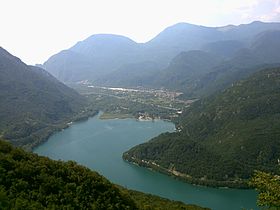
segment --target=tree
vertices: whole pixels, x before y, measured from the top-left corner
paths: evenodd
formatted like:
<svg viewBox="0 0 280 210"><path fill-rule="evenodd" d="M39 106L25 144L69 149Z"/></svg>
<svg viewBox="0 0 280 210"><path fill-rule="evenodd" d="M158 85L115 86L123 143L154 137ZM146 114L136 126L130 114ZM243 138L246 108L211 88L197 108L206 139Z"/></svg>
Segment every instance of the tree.
<svg viewBox="0 0 280 210"><path fill-rule="evenodd" d="M270 209L280 209L280 176L278 175L274 175L269 173L257 171L255 171L254 175L250 181L250 185L256 188L257 191L259 192L257 204L260 206L265 206L269 208Z"/></svg>

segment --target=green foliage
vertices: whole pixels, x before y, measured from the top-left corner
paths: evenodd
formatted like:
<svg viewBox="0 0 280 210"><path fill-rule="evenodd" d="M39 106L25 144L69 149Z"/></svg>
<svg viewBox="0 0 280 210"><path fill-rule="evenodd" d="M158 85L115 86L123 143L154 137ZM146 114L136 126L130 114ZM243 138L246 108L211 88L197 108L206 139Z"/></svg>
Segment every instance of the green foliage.
<svg viewBox="0 0 280 210"><path fill-rule="evenodd" d="M87 100L72 89L66 86L42 69L36 67L28 66L15 57L10 54L2 48L0 48L0 132L0 136L8 140L12 141L12 143L19 146L28 145L31 147L43 140L45 140L50 134L64 126L68 122L73 120L73 118L80 118L91 111L86 108Z"/></svg>
<svg viewBox="0 0 280 210"><path fill-rule="evenodd" d="M222 60L219 56L206 52L198 50L194 50L186 52L182 52L172 59L168 67L157 74L154 82L153 80L153 85L155 86L184 91L189 90L193 84L193 81L195 81L203 75L213 71L213 68L222 62Z"/></svg>
<svg viewBox="0 0 280 210"><path fill-rule="evenodd" d="M12 147L8 142L0 141L0 209L25 209L35 210L44 209L73 209L114 210L135 210L139 209L143 210L152 209L166 210L185 209L193 210L204 209L193 205L189 205L134 191L128 190L112 184L103 177L85 167L79 165L72 161L64 162L51 160L45 157L41 157L35 154L29 153L21 149Z"/></svg>
<svg viewBox="0 0 280 210"><path fill-rule="evenodd" d="M259 191L258 201L258 205L268 207L272 209L275 208L279 208L280 210L280 176L278 175L271 175L273 174L257 171L256 171L250 181L250 185L254 187L258 191Z"/></svg>
<svg viewBox="0 0 280 210"><path fill-rule="evenodd" d="M137 209L132 199L125 195L115 186L98 174L71 161L66 162L54 161L44 157L29 153L17 148L13 148L6 142L0 140L0 203L1 209L96 209L101 210L118 209L122 210L127 209Z"/></svg>
<svg viewBox="0 0 280 210"><path fill-rule="evenodd" d="M189 109L185 110L177 126L182 131L169 134L163 134L155 138L148 142L135 147L124 154L124 159L131 161L136 162L140 165L151 167L162 172L170 174L194 183L215 186L246 187L246 182L255 170L275 172L277 171L278 160L280 156L280 91L280 68L262 71L258 73L246 80L237 83L230 88L220 93L193 103Z"/></svg>
<svg viewBox="0 0 280 210"><path fill-rule="evenodd" d="M173 110L168 109L160 107L157 106L150 102L142 102L144 103L133 101L135 100L128 98L130 97L118 98L113 96L101 95L97 94L97 95L93 94L95 95L91 95L87 98L95 104L93 106L95 110L100 110L113 114L127 115L128 116L130 115L137 118L139 117L139 113L147 113L150 117L154 118L158 118L159 117L165 119L170 119L172 114L177 112Z"/></svg>
<svg viewBox="0 0 280 210"><path fill-rule="evenodd" d="M171 201L167 199L152 195L148 194L146 194L136 191L130 190L128 191L124 189L132 197L136 204L139 209L146 210L204 210L208 210L208 208L204 208L193 205L188 205L181 202L175 201Z"/></svg>

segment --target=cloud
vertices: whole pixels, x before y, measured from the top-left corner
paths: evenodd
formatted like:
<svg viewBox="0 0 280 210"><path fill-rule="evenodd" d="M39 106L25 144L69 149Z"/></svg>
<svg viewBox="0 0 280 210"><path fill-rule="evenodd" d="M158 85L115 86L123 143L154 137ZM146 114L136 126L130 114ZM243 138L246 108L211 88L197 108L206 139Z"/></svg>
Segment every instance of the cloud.
<svg viewBox="0 0 280 210"><path fill-rule="evenodd" d="M256 20L265 21L279 21L280 19L280 0L253 0L247 2L244 7L237 8L236 13L240 15L242 20L247 20L248 22Z"/></svg>

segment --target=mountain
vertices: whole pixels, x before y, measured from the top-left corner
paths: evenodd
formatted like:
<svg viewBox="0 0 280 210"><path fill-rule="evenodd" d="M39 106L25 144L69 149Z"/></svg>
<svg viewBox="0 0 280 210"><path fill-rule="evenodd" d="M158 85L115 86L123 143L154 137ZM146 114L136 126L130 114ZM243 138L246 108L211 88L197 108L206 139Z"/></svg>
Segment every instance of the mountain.
<svg viewBox="0 0 280 210"><path fill-rule="evenodd" d="M213 67L219 65L224 59L220 56L214 55L214 54L198 50L191 50L193 51L182 52L173 58L167 68L163 69L158 65L154 62L145 62L125 65L118 69L118 70L108 74L98 80L94 80L94 84L99 85L123 87L135 87L140 86L156 88L165 88L179 90L184 90L188 88L188 84L194 80L207 73L211 71Z"/></svg>
<svg viewBox="0 0 280 210"><path fill-rule="evenodd" d="M169 61L177 55L183 51L196 50L200 49L203 45L209 42L217 41L223 38L223 32L218 31L216 28L201 26L185 23L179 23L174 25L167 28L157 35L156 37L144 44L146 50L145 53L149 54L151 59L159 63L163 63L165 66L168 65Z"/></svg>
<svg viewBox="0 0 280 210"><path fill-rule="evenodd" d="M146 143L137 146L124 153L124 159L170 174L197 184L204 184L214 186L221 186L242 187L246 186L246 181L252 174L255 170L259 170L279 173L280 137L280 122L279 118L280 108L280 68L263 70L251 76L247 79L237 82L229 88L219 93L200 100L192 104L189 108L185 110L177 126L179 132L162 134Z"/></svg>
<svg viewBox="0 0 280 210"><path fill-rule="evenodd" d="M69 50L64 50L48 59L48 61L44 63L42 67L52 74L54 76L62 81L66 82L73 81L79 81L83 80L91 74L92 70L92 61L88 58L79 53ZM75 71L78 69L78 72Z"/></svg>
<svg viewBox="0 0 280 210"><path fill-rule="evenodd" d="M192 205L187 205L180 202L176 202L150 195L122 188L111 183L106 179L97 173L72 161L65 162L59 161L55 161L45 157L41 157L35 154L29 153L21 149L12 147L9 143L0 140L0 205L0 209L4 210L13 209L28 209L32 210L45 209L79 209L106 210L110 209L119 210L144 210L149 209L172 210L180 209L197 210L207 209Z"/></svg>
<svg viewBox="0 0 280 210"><path fill-rule="evenodd" d="M128 87L147 86L154 87L154 85L155 79L161 69L159 65L157 63L149 61L137 63L128 64L124 65L115 71L111 73L105 75L94 81L94 84L102 86L104 85L107 86L124 87Z"/></svg>
<svg viewBox="0 0 280 210"><path fill-rule="evenodd" d="M72 89L66 86L53 77L51 74L40 68L24 64L20 59L15 57L2 48L0 48L0 132L0 136L11 141L16 145L20 146L27 145L33 145L42 140L43 136L50 135L50 130L55 129L55 125L58 125L62 122L72 119L74 115L80 113L87 103L87 100Z"/></svg>
<svg viewBox="0 0 280 210"><path fill-rule="evenodd" d="M118 74L113 71L116 71L125 77L127 70L121 71L119 69L128 69L127 66L131 67L132 74L136 74L136 78L131 79L137 82L137 78L141 73L141 68L138 67L142 63L153 62L161 69L167 68L171 60L180 53L184 51L201 50L214 54L228 58L244 47L250 46L252 39L258 34L271 30L280 30L280 23L269 23L255 22L236 26L214 27L209 27L194 25L186 23L179 23L169 27L164 30L151 40L145 43L137 43L126 37L108 34L103 34L93 35L83 41L79 42L69 49L52 56L42 66L60 80L66 82L75 82L83 80L88 80L99 83L103 81L107 84L115 82L104 79L105 76L112 74ZM151 77L154 76L154 69L151 69ZM137 86L135 83L131 86Z"/></svg>
<svg viewBox="0 0 280 210"><path fill-rule="evenodd" d="M193 82L192 81L209 72L216 66L222 62L222 58L213 54L206 52L198 50L192 50L194 51L182 52L172 59L168 67L156 75L156 79L155 80L154 85L171 89L180 90L184 90L188 88L188 84Z"/></svg>
<svg viewBox="0 0 280 210"><path fill-rule="evenodd" d="M62 81L67 82L74 82L84 80L93 80L101 76L103 76L119 68L126 63L131 63L135 62L138 58L139 50L139 45L135 42L128 38L123 36L107 34L98 34L92 36L81 42L79 42L69 49L62 51L48 59L43 65L44 68L55 76Z"/></svg>
<svg viewBox="0 0 280 210"><path fill-rule="evenodd" d="M272 30L270 31L266 31L259 34L258 34L252 42L251 48L262 61L268 63L273 63L280 62L280 52L279 54L280 48L280 30Z"/></svg>
<svg viewBox="0 0 280 210"><path fill-rule="evenodd" d="M196 80L194 80L185 85L185 97L203 97L221 90L231 85L236 81L243 79L251 75L251 74L264 68L275 67L280 66L280 31L267 31L262 33L261 33L252 38L251 43L248 47L238 50L232 57L225 60L218 65L213 68L207 73L203 75Z"/></svg>
<svg viewBox="0 0 280 210"><path fill-rule="evenodd" d="M216 92L228 87L234 82L244 78L261 69L267 67L280 66L280 31L267 31L256 35L251 40L246 46L239 41L230 40L226 41L212 42L204 46L204 50L193 50L180 53L171 60L167 68L160 70L154 67L147 70L141 69L141 64L136 68L132 66L125 71L120 70L106 76L106 83L98 83L100 84L120 86L141 86L161 88L161 87L184 92L184 97L191 98L199 98ZM142 73L143 77L139 77ZM113 81L121 81L116 83Z"/></svg>
<svg viewBox="0 0 280 210"><path fill-rule="evenodd" d="M259 34L265 31L278 30L280 30L280 23L278 22L273 22L267 23L269 22L254 21L254 22L247 24L243 24L236 26L231 25L223 27L218 27L217 30L222 31L225 35L227 40L243 40L247 41Z"/></svg>
<svg viewBox="0 0 280 210"><path fill-rule="evenodd" d="M224 41L220 41L212 42L208 43L202 46L201 50L207 52L214 54L218 56L226 58L230 58L240 50L247 47L246 44L240 41L234 40L222 40Z"/></svg>

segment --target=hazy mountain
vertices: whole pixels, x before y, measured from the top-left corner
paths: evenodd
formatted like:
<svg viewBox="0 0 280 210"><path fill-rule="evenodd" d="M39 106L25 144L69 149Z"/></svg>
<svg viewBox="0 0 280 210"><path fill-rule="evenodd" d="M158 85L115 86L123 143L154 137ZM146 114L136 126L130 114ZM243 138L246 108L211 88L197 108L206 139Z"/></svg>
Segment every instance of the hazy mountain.
<svg viewBox="0 0 280 210"><path fill-rule="evenodd" d="M195 51L182 52L173 59L172 60L167 68L160 72L156 77L154 85L159 87L163 87L171 89L182 90L187 89L189 84L194 80L207 73L214 67L221 63L222 61L221 57L213 55L213 54L197 50Z"/></svg>
<svg viewBox="0 0 280 210"><path fill-rule="evenodd" d="M43 64L44 68L50 72L60 80L68 82L73 82L87 79L92 81L100 79L114 71L121 73L120 68L126 69L129 64L132 72L141 71L139 67L139 63L153 62L162 69L166 68L171 60L176 56L183 51L198 50L202 50L226 57L231 56L244 46L250 46L253 37L260 33L270 30L280 30L280 23L270 23L254 22L237 26L213 27L208 27L200 26L184 23L180 23L169 27L163 31L151 40L143 44L136 43L128 38L122 36L105 34L94 35L83 41L79 42L74 46L53 56ZM107 85L109 80L105 80ZM140 73L135 74L140 76Z"/></svg>
<svg viewBox="0 0 280 210"><path fill-rule="evenodd" d="M124 65L117 70L102 77L101 78L94 81L94 84L100 85L120 87L129 87L146 86L150 86L154 87L155 78L157 77L158 73L161 69L157 63L149 61L137 63L128 64Z"/></svg>
<svg viewBox="0 0 280 210"><path fill-rule="evenodd" d="M40 68L32 66L28 66L2 48L0 48L0 133L2 137L12 141L18 145L22 145L38 141L39 133L48 127L68 118L79 112L86 103L86 99L54 78L51 74ZM31 133L32 134L34 138L30 138Z"/></svg>
<svg viewBox="0 0 280 210"><path fill-rule="evenodd" d="M72 82L84 80L93 80L105 75L119 68L124 64L133 62L137 61L139 52L139 45L130 39L126 37L117 35L103 34L97 34L99 35L94 35L81 42L79 42L68 50L65 50L53 56L44 63L44 68L55 76L62 81L67 82Z"/></svg>
<svg viewBox="0 0 280 210"><path fill-rule="evenodd" d="M261 33L257 35L253 41L251 46L251 50L255 52L256 54L262 61L267 63L280 62L280 30L276 30L278 31L266 31Z"/></svg>
<svg viewBox="0 0 280 210"><path fill-rule="evenodd" d="M225 44L229 47L233 48L233 44L229 43L234 41L234 47L239 49L243 46L250 43L251 39L260 33L269 30L280 30L280 23L265 23L256 21L249 24L242 24L238 26L210 27L201 26L185 23L179 23L174 25L167 28L149 42L145 43L145 46L148 52L147 53L151 56L152 60L158 61L159 63L163 63L167 65L169 61L182 51L187 51L192 50L203 49L207 44L215 42L219 45ZM220 41L224 41L224 43L219 43ZM226 50L230 51L229 49Z"/></svg>
<svg viewBox="0 0 280 210"><path fill-rule="evenodd" d="M243 48L247 47L245 43L237 40L226 40L222 41L219 41L207 43L208 44L203 45L201 50L212 53L218 56L220 56L226 58L230 58L240 50Z"/></svg>
<svg viewBox="0 0 280 210"><path fill-rule="evenodd" d="M227 40L243 40L248 41L252 38L256 36L258 34L265 31L274 30L280 30L280 23L276 22L275 23L271 22L271 23L256 21L253 22L249 24L243 24L236 26L231 25L223 27L218 27L217 30L222 31L225 35Z"/></svg>
<svg viewBox="0 0 280 210"><path fill-rule="evenodd" d="M222 61L221 57L213 54L198 50L192 50L194 51L182 52L173 58L167 68L163 69L158 65L154 62L145 62L125 65L112 73L106 75L100 79L94 81L94 84L101 85L125 87L135 87L140 86L161 88L162 87L171 89L182 90L187 89L187 84L212 70L213 67L217 65Z"/></svg>
<svg viewBox="0 0 280 210"><path fill-rule="evenodd" d="M195 25L190 24L186 23L179 23L174 25L167 28L151 40L144 45L146 50L145 53L149 54L151 59L168 66L169 61L182 51L196 50L201 48L204 44L222 39L223 39L223 33L213 28Z"/></svg>
<svg viewBox="0 0 280 210"><path fill-rule="evenodd" d="M106 75L105 79L98 84L104 85L123 86L142 86L158 88L164 87L169 89L183 91L185 97L189 98L205 96L216 92L230 86L234 82L246 77L259 70L266 67L275 67L280 66L280 35L280 31L269 31L260 33L253 37L245 44L239 41L233 40L213 42L207 44L202 47L206 51L196 50L180 53L171 60L167 68L162 70L158 67L148 69L138 63L137 67L132 65L128 65L111 74Z"/></svg>
<svg viewBox="0 0 280 210"><path fill-rule="evenodd" d="M241 79L246 77L259 70L266 67L275 67L280 66L280 31L266 31L255 36L252 40L252 44L248 48L244 48L235 53L231 58L214 67L210 72L191 82L186 85L184 91L186 94L186 96L193 97L199 97L207 95L223 89L230 86L234 82Z"/></svg>
<svg viewBox="0 0 280 210"><path fill-rule="evenodd" d="M187 175L182 177L195 183L202 184L232 186L242 186L242 180L247 179L251 176L254 170L262 170L276 172L278 170L278 160L280 153L280 143L279 138L280 122L279 118L280 108L280 94L279 90L280 86L280 68L261 71L245 80L235 83L232 87L227 89L220 93L194 103L183 113L178 126L182 131L180 132L163 134L146 143L136 146L124 154L124 158L131 161L139 163L143 165L143 160L151 162L146 166L155 168L162 172L178 174L183 173ZM156 163L160 166L156 168Z"/></svg>
<svg viewBox="0 0 280 210"><path fill-rule="evenodd" d="M207 44L203 47L207 52L199 50L184 52L180 53L171 60L167 68L162 70L158 67L151 66L148 70L144 64L133 65L129 65L105 76L103 80L96 84L115 86L142 86L159 88L163 87L175 90L183 91L188 98L205 96L230 86L233 82L246 77L262 68L267 67L279 66L280 61L279 57L280 53L280 49L279 45L280 41L279 31L267 31L259 34L252 38L250 42L245 45L238 41L228 40L230 41L221 41Z"/></svg>
<svg viewBox="0 0 280 210"><path fill-rule="evenodd" d="M83 80L87 77L92 74L92 68L93 64L91 60L83 55L79 53L71 51L72 50L65 50L49 58L47 62L44 63L43 68L45 69L57 78L64 82L79 81Z"/></svg>

